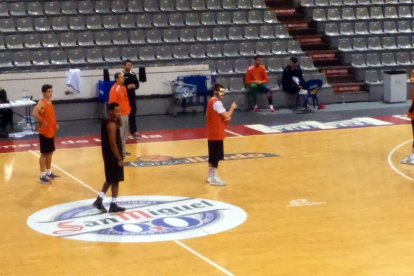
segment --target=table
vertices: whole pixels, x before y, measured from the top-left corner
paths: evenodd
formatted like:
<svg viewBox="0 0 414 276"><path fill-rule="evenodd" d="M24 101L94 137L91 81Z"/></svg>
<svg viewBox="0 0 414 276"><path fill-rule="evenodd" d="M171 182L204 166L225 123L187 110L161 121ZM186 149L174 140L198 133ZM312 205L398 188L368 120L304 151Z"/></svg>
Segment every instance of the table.
<svg viewBox="0 0 414 276"><path fill-rule="evenodd" d="M8 102L10 103L1 103L0 105L0 109L12 108L19 107L25 107L25 115L22 115L16 112L13 112L16 114L26 119L26 124L30 124L32 132L33 131L35 130L33 123L31 119L32 114L31 113L31 107L37 103L29 98L24 98L22 99L11 101Z"/></svg>

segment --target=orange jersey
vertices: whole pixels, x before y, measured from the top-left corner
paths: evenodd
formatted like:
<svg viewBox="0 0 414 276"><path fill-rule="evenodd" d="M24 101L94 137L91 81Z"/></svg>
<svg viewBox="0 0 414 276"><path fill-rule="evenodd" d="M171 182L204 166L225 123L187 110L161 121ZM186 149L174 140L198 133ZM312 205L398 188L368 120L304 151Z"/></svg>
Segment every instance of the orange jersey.
<svg viewBox="0 0 414 276"><path fill-rule="evenodd" d="M119 85L115 83L111 89L110 91L109 98L109 103L117 102L120 107L120 112L122 116L128 116L131 110L128 98L126 87L122 85Z"/></svg>
<svg viewBox="0 0 414 276"><path fill-rule="evenodd" d="M213 108L214 103L218 101L218 99L216 98L211 98L208 104L207 109L207 137L209 141L225 140L225 126L226 124L224 118L216 111Z"/></svg>
<svg viewBox="0 0 414 276"><path fill-rule="evenodd" d="M39 121L39 133L48 138L52 138L55 137L57 130L57 125L55 112L54 107L52 103L42 99L44 107L43 111L44 112L40 115L47 124L43 124Z"/></svg>
<svg viewBox="0 0 414 276"><path fill-rule="evenodd" d="M251 65L247 70L246 74L246 78L245 81L247 85L250 85L256 82L256 81L260 81L262 83L268 83L268 76L265 67L262 65L257 66Z"/></svg>

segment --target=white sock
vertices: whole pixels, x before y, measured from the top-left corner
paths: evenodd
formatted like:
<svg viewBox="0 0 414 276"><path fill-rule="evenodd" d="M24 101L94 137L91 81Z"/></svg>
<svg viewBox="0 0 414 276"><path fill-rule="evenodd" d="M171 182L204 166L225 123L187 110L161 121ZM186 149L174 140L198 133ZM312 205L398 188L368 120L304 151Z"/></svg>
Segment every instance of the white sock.
<svg viewBox="0 0 414 276"><path fill-rule="evenodd" d="M40 175L40 177L46 176L46 172L41 172Z"/></svg>
<svg viewBox="0 0 414 276"><path fill-rule="evenodd" d="M104 199L105 195L105 193L103 192L99 192L99 195L98 196L103 199Z"/></svg>
<svg viewBox="0 0 414 276"><path fill-rule="evenodd" d="M209 167L208 172L208 177L212 177L213 175L213 168L211 167Z"/></svg>
<svg viewBox="0 0 414 276"><path fill-rule="evenodd" d="M46 171L47 175L49 175L53 172L52 171L51 169L47 169Z"/></svg>
<svg viewBox="0 0 414 276"><path fill-rule="evenodd" d="M112 197L112 199L111 203L116 203L117 201L117 197Z"/></svg>
<svg viewBox="0 0 414 276"><path fill-rule="evenodd" d="M411 153L409 157L409 158L414 159L414 153Z"/></svg>
<svg viewBox="0 0 414 276"><path fill-rule="evenodd" d="M270 109L274 109L273 105L270 105Z"/></svg>
<svg viewBox="0 0 414 276"><path fill-rule="evenodd" d="M258 109L258 105L256 105L255 104L254 109Z"/></svg>
<svg viewBox="0 0 414 276"><path fill-rule="evenodd" d="M217 170L217 168L213 168L212 171L212 177L215 177L213 178L218 177Z"/></svg>

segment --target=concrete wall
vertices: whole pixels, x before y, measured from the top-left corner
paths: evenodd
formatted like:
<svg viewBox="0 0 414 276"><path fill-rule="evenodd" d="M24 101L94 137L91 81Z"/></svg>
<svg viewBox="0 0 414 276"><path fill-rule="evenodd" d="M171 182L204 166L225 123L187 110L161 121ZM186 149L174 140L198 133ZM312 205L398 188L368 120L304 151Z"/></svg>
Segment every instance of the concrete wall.
<svg viewBox="0 0 414 276"><path fill-rule="evenodd" d="M43 72L25 73L0 74L0 86L8 92L8 96L10 100L20 99L24 93L29 96L33 96L36 101L42 97L41 90L41 86L46 83L50 84L54 86L54 100L63 100L91 99L97 97L96 86L97 82L103 79L103 70L81 70L80 93L75 93L65 94L66 91L73 92L75 91L66 85L68 70L66 71ZM201 64L197 65L151 67L146 68L147 78L147 83L141 83L140 89L136 91L138 96L159 95L166 95L171 94L171 88L168 81L176 79L179 75L188 75L195 74L208 75L210 72L207 64ZM109 68L111 80L115 73L122 71L122 64L117 68ZM133 69L136 73L138 70Z"/></svg>

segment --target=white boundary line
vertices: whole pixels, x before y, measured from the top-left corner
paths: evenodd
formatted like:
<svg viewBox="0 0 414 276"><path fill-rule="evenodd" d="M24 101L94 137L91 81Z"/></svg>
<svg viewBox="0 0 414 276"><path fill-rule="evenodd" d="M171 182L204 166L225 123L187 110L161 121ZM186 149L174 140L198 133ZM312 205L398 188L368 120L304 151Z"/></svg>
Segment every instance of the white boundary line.
<svg viewBox="0 0 414 276"><path fill-rule="evenodd" d="M408 140L398 145L391 150L388 155L387 159L388 163L393 170L398 174L406 179L414 182L414 179L406 175L397 169L394 165L391 159L393 154L394 154L396 150L397 150L403 146L407 144L412 142L414 140Z"/></svg>
<svg viewBox="0 0 414 276"><path fill-rule="evenodd" d="M228 134L232 134L239 137L245 137L242 135L237 133L226 129L225 132L230 133Z"/></svg>
<svg viewBox="0 0 414 276"><path fill-rule="evenodd" d="M180 241L176 240L174 240L175 243L180 246L187 250L193 254L211 265L225 274L229 276L234 276L234 274L225 269L207 258L191 248L184 244Z"/></svg>
<svg viewBox="0 0 414 276"><path fill-rule="evenodd" d="M54 164L51 166L55 168L67 176L72 179L76 182L80 184L80 185L96 194L99 194L99 192L81 180L71 174L58 166ZM39 157L41 156L37 153L31 150L29 150L30 153L37 157Z"/></svg>
<svg viewBox="0 0 414 276"><path fill-rule="evenodd" d="M222 272L226 275L230 276L234 276L234 274L233 274L224 268L209 259L191 248L181 242L181 241L177 240L173 240L176 244L185 249L189 252L201 259ZM52 163L52 166L64 174L78 183L85 188L95 193L96 194L100 193L99 192L81 180L71 174L58 166ZM36 157L40 157L41 156L37 153L31 150L28 151Z"/></svg>

